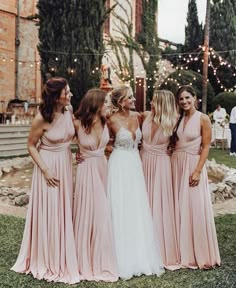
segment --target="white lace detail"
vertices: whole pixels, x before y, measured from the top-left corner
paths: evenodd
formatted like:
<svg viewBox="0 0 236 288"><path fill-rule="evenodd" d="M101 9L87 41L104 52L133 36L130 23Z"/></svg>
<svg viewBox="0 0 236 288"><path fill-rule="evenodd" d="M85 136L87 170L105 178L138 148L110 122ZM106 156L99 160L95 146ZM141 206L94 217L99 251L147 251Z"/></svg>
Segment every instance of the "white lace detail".
<svg viewBox="0 0 236 288"><path fill-rule="evenodd" d="M135 140L133 140L132 136L132 132L131 132L127 129L123 127L121 127L119 131L118 131L116 135L116 139L114 144L114 148L116 149L127 150L137 150L138 148L138 144L140 141L142 137L142 134L140 128L138 127L135 132Z"/></svg>

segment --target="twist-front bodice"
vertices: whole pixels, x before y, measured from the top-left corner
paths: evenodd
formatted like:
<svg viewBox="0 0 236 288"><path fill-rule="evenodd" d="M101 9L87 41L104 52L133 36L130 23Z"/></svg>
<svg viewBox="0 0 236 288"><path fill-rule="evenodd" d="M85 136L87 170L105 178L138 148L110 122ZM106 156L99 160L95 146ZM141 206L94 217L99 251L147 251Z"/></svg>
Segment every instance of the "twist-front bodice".
<svg viewBox="0 0 236 288"><path fill-rule="evenodd" d="M142 134L140 128L138 127L135 132L135 139L133 139L132 132L127 129L123 127L121 127L118 132L117 132L115 141L114 146L115 149L126 150L136 150L138 149L138 145L142 137Z"/></svg>
<svg viewBox="0 0 236 288"><path fill-rule="evenodd" d="M48 130L44 132L40 140L39 150L46 150L50 151L59 152L68 149L70 146L71 141L75 133L72 117L72 111L68 110L64 110L66 111L62 114L60 116L55 122L53 122Z"/></svg>
<svg viewBox="0 0 236 288"><path fill-rule="evenodd" d="M97 143L97 140L92 133L87 134L82 127L79 128L77 132L78 136L78 143L80 150L81 153L84 158L97 157L104 157L104 151L107 144L109 140L109 133L107 125L105 125L102 133L101 136L99 143Z"/></svg>

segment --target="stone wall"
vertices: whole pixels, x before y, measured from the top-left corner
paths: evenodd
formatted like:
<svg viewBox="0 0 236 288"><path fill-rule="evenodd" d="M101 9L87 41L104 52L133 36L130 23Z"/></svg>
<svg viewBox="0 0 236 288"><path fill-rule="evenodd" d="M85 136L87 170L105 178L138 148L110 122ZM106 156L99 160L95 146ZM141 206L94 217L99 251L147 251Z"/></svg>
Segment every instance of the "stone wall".
<svg viewBox="0 0 236 288"><path fill-rule="evenodd" d="M15 95L15 60L14 62L15 54L15 17L16 9L13 2L16 1L1 1L0 8L0 101L7 101ZM3 3L5 2L9 2L9 4L4 6ZM1 10L5 9L6 11Z"/></svg>
<svg viewBox="0 0 236 288"><path fill-rule="evenodd" d="M39 101L41 93L41 81L39 60L39 56L37 51L38 37L38 29L34 20L27 19L27 17L36 14L36 2L35 0L1 0L0 5L0 101L5 101L6 106L10 99L14 99L16 96L16 50L15 41L16 37L17 7L18 1L20 9L19 34L20 45L18 47L19 56L18 81L18 97L23 100L28 100L33 97L36 102Z"/></svg>

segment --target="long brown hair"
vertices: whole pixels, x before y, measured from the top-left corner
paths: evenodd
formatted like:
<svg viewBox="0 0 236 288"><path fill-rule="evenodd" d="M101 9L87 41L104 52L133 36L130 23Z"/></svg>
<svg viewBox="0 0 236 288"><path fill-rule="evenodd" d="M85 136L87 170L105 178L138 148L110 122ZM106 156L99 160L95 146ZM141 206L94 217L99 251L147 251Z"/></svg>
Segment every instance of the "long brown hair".
<svg viewBox="0 0 236 288"><path fill-rule="evenodd" d="M106 92L102 90L97 88L93 88L93 89L88 90L84 97L82 99L79 106L77 111L75 113L75 118L80 120L82 126L85 131L88 135L91 131L92 126L94 122L95 118L97 114L101 109L105 102ZM104 126L106 121L105 117L101 116L100 117L101 121L103 126Z"/></svg>
<svg viewBox="0 0 236 288"><path fill-rule="evenodd" d="M39 110L45 120L46 121L50 123L53 121L53 114L56 103L60 96L63 89L65 89L68 84L67 80L61 77L52 77L46 82L43 88L42 95L42 102L40 103Z"/></svg>
<svg viewBox="0 0 236 288"><path fill-rule="evenodd" d="M176 144L179 139L177 133L179 126L184 115L184 111L179 106L179 117L177 122L173 131L173 133L170 138L170 146L173 150L175 148ZM196 93L192 86L188 85L183 85L177 90L176 95L176 99L177 103L178 103L181 93L185 91L189 93L194 97L197 97Z"/></svg>

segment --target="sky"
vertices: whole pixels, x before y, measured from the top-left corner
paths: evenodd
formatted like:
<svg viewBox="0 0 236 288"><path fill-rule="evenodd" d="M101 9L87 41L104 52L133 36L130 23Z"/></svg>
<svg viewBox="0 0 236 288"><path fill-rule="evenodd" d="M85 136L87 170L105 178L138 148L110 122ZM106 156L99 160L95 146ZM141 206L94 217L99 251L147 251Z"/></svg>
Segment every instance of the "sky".
<svg viewBox="0 0 236 288"><path fill-rule="evenodd" d="M188 8L188 4L189 0L158 0L158 29L159 37L164 39L178 43L184 44L185 32L185 28ZM199 22L205 23L206 0L196 0L197 4Z"/></svg>

